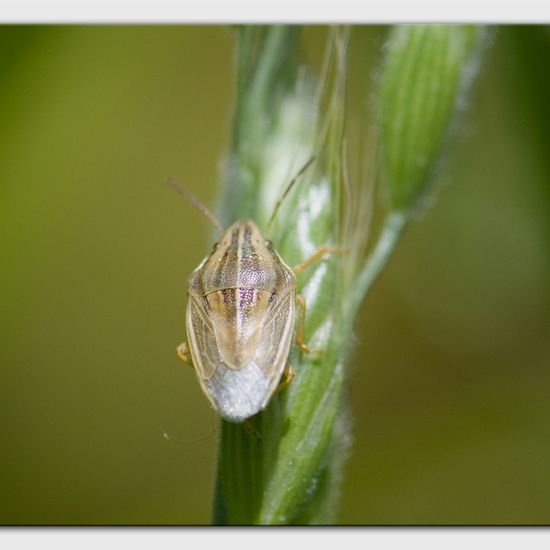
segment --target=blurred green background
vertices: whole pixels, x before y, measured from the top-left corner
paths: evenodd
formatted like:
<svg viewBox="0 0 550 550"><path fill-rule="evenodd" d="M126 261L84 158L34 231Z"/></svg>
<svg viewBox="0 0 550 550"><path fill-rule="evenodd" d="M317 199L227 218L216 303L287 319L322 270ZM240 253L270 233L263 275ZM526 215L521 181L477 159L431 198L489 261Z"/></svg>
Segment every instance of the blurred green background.
<svg viewBox="0 0 550 550"><path fill-rule="evenodd" d="M216 205L216 186L229 133L233 95L233 29L226 27L176 26L53 26L0 27L0 245L3 257L0 278L0 524L204 524L209 522L216 449L216 419L191 370L176 359L175 346L184 339L185 288L188 275L210 249L210 228L201 216L163 183L167 175L179 176L206 204ZM347 463L338 522L346 524L462 524L550 523L550 70L550 30L540 27L497 27L444 170L436 203L406 234L394 258L365 302L356 331L349 390L355 439ZM351 85L374 86L387 28L355 27L350 68ZM324 28L307 28L302 44L303 58L318 64L323 46Z"/></svg>

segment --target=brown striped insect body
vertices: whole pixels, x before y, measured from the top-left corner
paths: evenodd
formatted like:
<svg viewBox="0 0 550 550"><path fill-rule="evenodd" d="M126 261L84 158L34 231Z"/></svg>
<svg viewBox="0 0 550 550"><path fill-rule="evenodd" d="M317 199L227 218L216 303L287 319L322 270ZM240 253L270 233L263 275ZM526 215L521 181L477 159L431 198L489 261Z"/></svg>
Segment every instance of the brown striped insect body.
<svg viewBox="0 0 550 550"><path fill-rule="evenodd" d="M294 328L296 289L295 275L263 236L253 221L236 221L227 229L211 253L194 272L189 281L186 323L189 350L200 384L215 409L228 421L240 422L265 408L278 385L287 361Z"/></svg>
<svg viewBox="0 0 550 550"><path fill-rule="evenodd" d="M186 320L188 343L178 347L178 356L194 366L201 386L213 406L227 421L240 422L254 415L266 407L278 386L287 363L294 329L296 302L301 308L300 324L297 331L296 343L304 352L312 351L302 341L305 313L305 303L296 293L296 274L326 254L344 251L329 247L323 247L305 261L291 269L281 258L269 241L265 239L255 223L249 220L234 222L225 232L217 220L199 200L177 181L169 178L168 183L187 198L219 231L221 239L189 278ZM315 159L311 158L294 177L275 206L267 226L269 227L283 201L298 178Z"/></svg>

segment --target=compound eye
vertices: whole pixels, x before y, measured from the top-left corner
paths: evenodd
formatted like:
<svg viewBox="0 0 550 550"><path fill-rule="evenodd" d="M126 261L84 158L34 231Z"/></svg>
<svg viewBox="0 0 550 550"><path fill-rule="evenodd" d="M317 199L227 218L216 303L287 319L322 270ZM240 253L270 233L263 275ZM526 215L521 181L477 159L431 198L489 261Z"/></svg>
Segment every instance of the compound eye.
<svg viewBox="0 0 550 550"><path fill-rule="evenodd" d="M219 246L219 242L215 242L217 243L214 243L212 250L213 251L217 250L217 249Z"/></svg>
<svg viewBox="0 0 550 550"><path fill-rule="evenodd" d="M271 241L270 240L266 240L265 242L265 246L269 249L272 249L273 247L273 245Z"/></svg>

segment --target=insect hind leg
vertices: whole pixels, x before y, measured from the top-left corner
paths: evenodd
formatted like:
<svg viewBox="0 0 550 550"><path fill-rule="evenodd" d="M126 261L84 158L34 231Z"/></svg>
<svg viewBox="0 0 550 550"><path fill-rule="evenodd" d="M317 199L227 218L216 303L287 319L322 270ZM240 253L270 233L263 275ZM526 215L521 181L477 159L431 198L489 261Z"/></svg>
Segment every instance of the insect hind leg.
<svg viewBox="0 0 550 550"><path fill-rule="evenodd" d="M295 377L295 373L291 365L289 363L284 369L282 378L274 392L279 393L289 386Z"/></svg>
<svg viewBox="0 0 550 550"><path fill-rule="evenodd" d="M250 436L258 441L258 442L262 440L262 437L260 433L256 428L251 418L247 418L243 423L243 427L246 433Z"/></svg>

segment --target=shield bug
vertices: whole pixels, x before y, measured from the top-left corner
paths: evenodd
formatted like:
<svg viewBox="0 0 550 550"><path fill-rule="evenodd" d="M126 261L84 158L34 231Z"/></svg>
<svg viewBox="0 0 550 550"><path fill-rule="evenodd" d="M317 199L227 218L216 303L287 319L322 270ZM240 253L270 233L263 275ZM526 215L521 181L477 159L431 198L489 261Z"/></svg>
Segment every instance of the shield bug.
<svg viewBox="0 0 550 550"><path fill-rule="evenodd" d="M186 316L187 343L178 347L178 356L194 366L200 384L214 408L228 421L240 422L254 415L266 407L279 384L285 368L287 381L292 378L291 370L286 368L294 331L296 303L301 307L300 325L297 331L296 343L305 351L311 351L302 341L305 304L296 294L296 274L327 253L342 251L327 247L321 248L311 257L292 269L281 258L269 240L265 239L256 224L250 220L237 221L224 231L211 213L187 190L171 178L168 183L188 198L220 231L221 237L211 252L192 273L188 283L188 302ZM274 209L268 227L285 197L296 180L313 160L312 158L289 184Z"/></svg>

